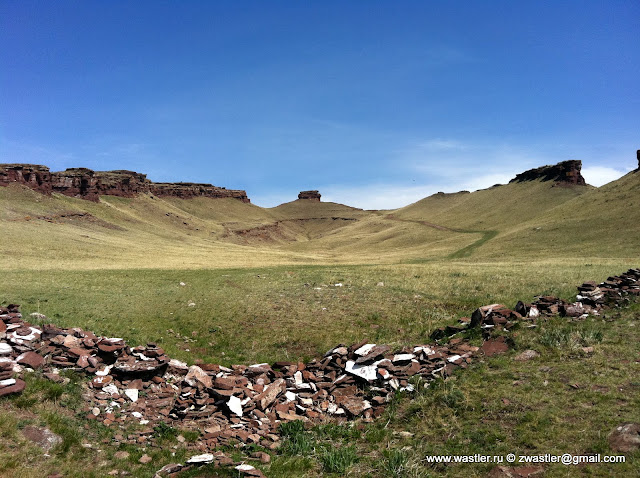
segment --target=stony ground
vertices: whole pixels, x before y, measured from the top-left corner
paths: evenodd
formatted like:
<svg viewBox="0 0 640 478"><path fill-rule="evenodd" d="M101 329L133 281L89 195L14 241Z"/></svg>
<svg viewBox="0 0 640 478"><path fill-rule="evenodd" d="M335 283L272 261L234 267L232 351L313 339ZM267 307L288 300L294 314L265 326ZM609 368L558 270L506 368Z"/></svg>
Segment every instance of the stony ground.
<svg viewBox="0 0 640 478"><path fill-rule="evenodd" d="M80 408L85 420L97 421L104 427L119 430L111 439L112 445L164 449L165 434L176 435L184 456L193 452L183 463L167 465L159 472L161 476L209 463L226 466L250 476L261 476L262 472L250 465L240 463L224 450L237 444L244 445L245 456L257 459L265 466L272 457L263 450L272 450L284 455L299 452L293 442L311 440L297 423L319 423L331 418L356 420L360 423L371 422L393 408L395 395L422 389L434 380L452 376L457 368L467 368L475 356L488 357L507 352L514 344L523 323L532 329L540 318L561 316L570 321L581 321L615 307L623 306L640 293L640 270L630 270L624 275L611 277L602 283L587 282L579 286L575 303L543 295L532 304L518 303L514 309L498 304L481 307L458 324L434 330L432 338L445 344L420 345L394 351L388 346L365 343L335 347L322 358L306 363L285 362L227 367L209 364L190 366L169 358L156 344L131 348L121 339L109 339L78 328L62 329L52 326L35 327L24 321L16 305L2 308L1 378L0 395L23 394L28 381L33 379L36 392L46 380L60 386L59 390L72 386L70 378L59 370L70 369L95 376L80 397L84 403ZM353 448L339 446L337 455L319 456L325 471L345 472L358 459ZM64 439L47 428L27 426L21 430L24 436L47 450L62 446ZM621 425L630 437L608 438L611 450L633 452L635 425ZM573 337L583 354L594 354L594 348L588 344L597 339L597 333ZM539 357L538 351L528 349L515 357L516 361L525 362ZM156 462L151 455L145 453L137 459L141 466ZM128 459L132 453L122 449L112 455L116 459ZM541 473L544 467L515 470L521 473ZM564 340L561 333L544 339L551 343ZM470 344L474 336L481 340L481 347ZM36 378L28 377L28 370L37 370ZM494 473L512 473L507 469L494 469ZM568 383L571 388L580 390L580 383ZM413 437L412 432L404 431L399 436ZM175 434L176 425L185 430L179 435ZM502 398L503 405L510 405L509 398ZM436 380L431 389L441 387ZM457 401L449 392L449 401Z"/></svg>

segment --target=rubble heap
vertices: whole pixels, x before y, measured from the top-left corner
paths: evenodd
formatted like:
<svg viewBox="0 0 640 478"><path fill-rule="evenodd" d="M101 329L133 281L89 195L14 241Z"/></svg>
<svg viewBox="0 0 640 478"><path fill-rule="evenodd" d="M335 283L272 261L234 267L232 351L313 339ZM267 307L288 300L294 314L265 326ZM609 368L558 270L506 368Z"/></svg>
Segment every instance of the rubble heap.
<svg viewBox="0 0 640 478"><path fill-rule="evenodd" d="M195 448L205 453L223 444L244 443L274 449L279 445L278 425L290 420L317 421L330 417L371 421L383 413L385 405L396 391L412 391L411 377L420 376L427 381L450 375L456 368L466 368L476 354L493 355L509 348L504 336L492 337L493 331L508 330L519 321L532 321L545 316L585 317L590 314L597 315L603 308L625 304L631 296L640 296L640 269L631 269L624 274L612 277L601 283L587 282L578 287L576 302L570 303L554 297L542 296L529 305L519 301L513 310L500 303L477 308L469 318L461 318L458 325L439 328L430 336L436 342L394 350L386 345L363 342L349 346L341 344L327 352L322 358L307 362L280 362L226 367L215 364L189 365L169 357L156 343L132 347L120 338L101 337L80 328L61 329L53 325L35 326L24 319L16 304L0 308L0 396L18 393L25 389L25 382L19 378L26 370L41 370L46 378L60 383L66 380L59 371L70 369L92 376L85 394L86 404L84 411L88 419L99 420L105 425L120 425L135 420L145 428L139 433L124 437L122 441L141 444L153 441L154 427L164 423L176 423L202 431ZM465 339L451 337L472 327L481 327L485 341L482 347L471 346ZM225 455L206 453L193 458L191 464L207 463L232 464ZM450 338L446 344L437 343L441 338Z"/></svg>

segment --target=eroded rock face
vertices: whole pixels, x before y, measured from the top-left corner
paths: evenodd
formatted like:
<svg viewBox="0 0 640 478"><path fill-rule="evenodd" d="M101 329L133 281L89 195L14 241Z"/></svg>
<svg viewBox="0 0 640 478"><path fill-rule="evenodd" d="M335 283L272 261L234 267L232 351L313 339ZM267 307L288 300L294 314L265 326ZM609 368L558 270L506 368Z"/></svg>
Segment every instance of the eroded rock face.
<svg viewBox="0 0 640 478"><path fill-rule="evenodd" d="M248 204L250 201L244 190L228 190L222 187L218 187L205 183L190 183L180 182L178 183L151 183L149 192L159 197L176 197L184 199L188 199L196 197L223 198L234 198Z"/></svg>
<svg viewBox="0 0 640 478"><path fill-rule="evenodd" d="M52 184L52 191L60 193L67 196L80 198L93 201L98 201L99 197L99 190L98 188L99 180L94 171L86 168L70 168L60 172L55 172L51 174Z"/></svg>
<svg viewBox="0 0 640 478"><path fill-rule="evenodd" d="M318 190L311 190L307 191L301 191L298 196L298 199L302 199L320 202L321 195Z"/></svg>
<svg viewBox="0 0 640 478"><path fill-rule="evenodd" d="M638 169L636 170L640 171L640 150L637 150L637 155L638 165Z"/></svg>
<svg viewBox="0 0 640 478"><path fill-rule="evenodd" d="M98 188L101 195L108 195L124 197L134 197L139 194L148 192L152 181L147 179L146 174L138 173L133 171L123 170L113 170L115 171L95 172L99 180Z"/></svg>
<svg viewBox="0 0 640 478"><path fill-rule="evenodd" d="M554 181L561 185L587 185L581 174L581 160L571 160L561 162L555 165L548 165L526 171L517 175L510 183L540 180L545 181Z"/></svg>
<svg viewBox="0 0 640 478"><path fill-rule="evenodd" d="M17 183L25 185L44 194L50 194L52 185L51 182L51 174L48 167L40 165L24 164L0 164L0 186L7 186L12 183Z"/></svg>
<svg viewBox="0 0 640 478"><path fill-rule="evenodd" d="M68 196L94 201L98 201L101 195L109 195L123 197L134 197L140 194L148 193L161 197L176 197L186 199L197 197L220 198L233 198L249 204L250 200L244 190L232 190L204 183L153 183L144 174L126 170L102 171L95 171L85 168L70 168L64 171L51 173L48 167L40 165L22 164L0 164L0 186L7 186L12 183L18 183L45 194L55 192Z"/></svg>

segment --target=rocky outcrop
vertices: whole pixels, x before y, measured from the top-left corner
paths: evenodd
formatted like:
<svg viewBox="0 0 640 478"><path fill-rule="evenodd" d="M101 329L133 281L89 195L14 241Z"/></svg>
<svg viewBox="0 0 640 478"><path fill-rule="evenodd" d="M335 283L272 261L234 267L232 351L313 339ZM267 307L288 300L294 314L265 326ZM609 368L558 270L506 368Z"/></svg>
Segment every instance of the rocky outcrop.
<svg viewBox="0 0 640 478"><path fill-rule="evenodd" d="M638 166L637 171L640 171L640 150L637 150L637 154Z"/></svg>
<svg viewBox="0 0 640 478"><path fill-rule="evenodd" d="M559 185L587 185L581 174L581 160L571 160L561 162L555 165L548 165L526 171L517 175L510 183L541 180L544 181L554 181Z"/></svg>
<svg viewBox="0 0 640 478"><path fill-rule="evenodd" d="M99 197L99 190L98 186L99 180L94 171L86 168L70 168L61 172L55 172L51 174L52 186L52 191L68 196L80 198L93 201L98 201Z"/></svg>
<svg viewBox="0 0 640 478"><path fill-rule="evenodd" d="M107 195L125 197L134 197L140 194L148 193L161 197L176 197L186 199L197 197L220 198L233 198L246 203L250 202L245 190L232 190L204 183L155 183L147 179L146 175L129 170L96 171L86 168L70 168L60 172L50 172L48 167L40 165L22 164L0 164L0 186L7 186L12 183L21 184L44 194L58 193L68 196L94 201L98 201L101 195Z"/></svg>
<svg viewBox="0 0 640 478"><path fill-rule="evenodd" d="M124 197L134 197L139 194L149 192L151 181L147 179L146 174L125 170L113 170L115 171L96 172L99 182L98 188L101 195L108 195Z"/></svg>
<svg viewBox="0 0 640 478"><path fill-rule="evenodd" d="M26 164L0 164L0 186L7 186L12 183L24 184L32 189L45 194L50 194L52 186L51 181L51 174L48 167L40 165Z"/></svg>
<svg viewBox="0 0 640 478"><path fill-rule="evenodd" d="M197 197L222 198L233 198L246 203L250 202L244 190L228 190L222 187L217 187L210 184L202 183L186 183L181 182L177 183L151 183L150 188L151 193L159 197L166 197L171 196L186 199Z"/></svg>
<svg viewBox="0 0 640 478"><path fill-rule="evenodd" d="M298 196L298 199L301 199L315 201L320 202L321 195L318 190L310 190L308 191L301 191Z"/></svg>

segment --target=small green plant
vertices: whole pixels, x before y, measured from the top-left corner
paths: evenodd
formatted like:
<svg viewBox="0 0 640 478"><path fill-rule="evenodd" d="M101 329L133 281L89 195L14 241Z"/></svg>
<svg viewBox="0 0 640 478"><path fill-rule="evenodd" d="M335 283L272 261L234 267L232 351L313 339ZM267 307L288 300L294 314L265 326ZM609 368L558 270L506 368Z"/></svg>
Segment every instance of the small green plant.
<svg viewBox="0 0 640 478"><path fill-rule="evenodd" d="M407 467L408 457L405 451L398 449L393 449L391 450L385 450L383 454L384 458L383 463L383 471L386 476L397 478L407 477Z"/></svg>
<svg viewBox="0 0 640 478"><path fill-rule="evenodd" d="M575 349L588 346L602 342L603 338L603 333L601 329L592 324L588 324L579 326L564 325L553 324L542 331L539 338L540 344L550 348L562 348Z"/></svg>
<svg viewBox="0 0 640 478"><path fill-rule="evenodd" d="M328 438L332 440L343 439L356 439L360 437L362 433L359 429L353 426L345 425L341 425L333 423L326 423L314 427L314 430L319 437L324 438Z"/></svg>
<svg viewBox="0 0 640 478"><path fill-rule="evenodd" d="M329 473L335 473L344 474L347 469L358 460L358 455L354 446L347 447L333 447L324 449L320 455L319 460L322 466L323 470Z"/></svg>
<svg viewBox="0 0 640 478"><path fill-rule="evenodd" d="M279 428L280 434L285 438L280 448L281 454L289 456L309 456L314 452L316 443L309 432L305 431L303 422L299 420L282 423Z"/></svg>
<svg viewBox="0 0 640 478"><path fill-rule="evenodd" d="M174 439L178 434L178 430L163 422L162 422L157 425L153 428L154 433L153 434L157 439L161 440L165 440Z"/></svg>

